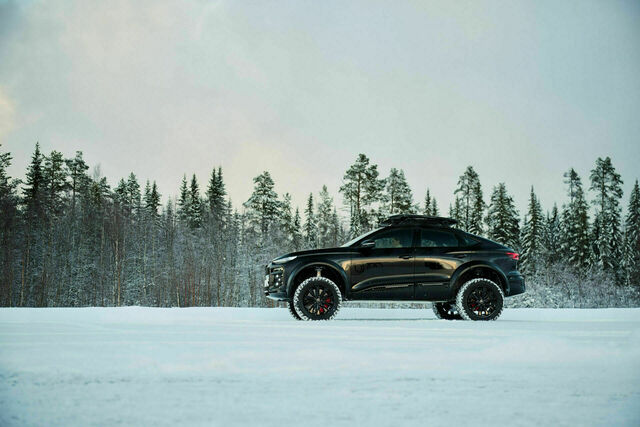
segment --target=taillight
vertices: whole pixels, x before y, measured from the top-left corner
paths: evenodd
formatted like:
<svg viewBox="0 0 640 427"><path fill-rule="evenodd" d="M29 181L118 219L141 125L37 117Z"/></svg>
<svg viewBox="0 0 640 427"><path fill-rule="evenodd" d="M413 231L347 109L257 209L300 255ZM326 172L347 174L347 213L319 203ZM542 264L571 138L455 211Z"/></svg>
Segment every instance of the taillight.
<svg viewBox="0 0 640 427"><path fill-rule="evenodd" d="M512 259L518 261L519 259L519 254L514 252L507 252L506 255L510 257Z"/></svg>

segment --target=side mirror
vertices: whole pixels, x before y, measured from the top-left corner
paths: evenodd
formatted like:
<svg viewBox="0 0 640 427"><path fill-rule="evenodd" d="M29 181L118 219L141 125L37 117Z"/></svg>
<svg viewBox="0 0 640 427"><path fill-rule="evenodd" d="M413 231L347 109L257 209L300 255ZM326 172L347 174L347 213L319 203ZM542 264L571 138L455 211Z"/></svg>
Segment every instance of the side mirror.
<svg viewBox="0 0 640 427"><path fill-rule="evenodd" d="M371 240L366 240L362 242L361 241L360 248L364 249L367 248L374 248L375 246L375 241Z"/></svg>

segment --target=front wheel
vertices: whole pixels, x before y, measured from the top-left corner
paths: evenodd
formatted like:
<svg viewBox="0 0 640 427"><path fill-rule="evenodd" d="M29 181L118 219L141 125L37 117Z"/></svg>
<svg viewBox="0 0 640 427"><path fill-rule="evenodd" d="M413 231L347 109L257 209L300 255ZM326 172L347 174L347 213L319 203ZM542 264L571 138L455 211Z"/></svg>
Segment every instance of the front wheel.
<svg viewBox="0 0 640 427"><path fill-rule="evenodd" d="M293 303L293 301L288 301L287 304L289 312L292 317L297 320L301 320L300 316L299 316L295 310Z"/></svg>
<svg viewBox="0 0 640 427"><path fill-rule="evenodd" d="M458 292L456 300L456 305L461 316L466 320L494 320L498 318L502 311L504 303L504 293L498 284L486 278L475 278L464 283Z"/></svg>
<svg viewBox="0 0 640 427"><path fill-rule="evenodd" d="M321 276L317 276L306 279L299 285L294 294L293 299L293 306L295 311L302 320L332 320L338 312L340 308L342 300L341 293L337 285L329 279Z"/></svg>
<svg viewBox="0 0 640 427"><path fill-rule="evenodd" d="M436 317L436 318L446 320L462 320L461 316L456 305L455 301L450 301L452 302L432 303L432 309Z"/></svg>

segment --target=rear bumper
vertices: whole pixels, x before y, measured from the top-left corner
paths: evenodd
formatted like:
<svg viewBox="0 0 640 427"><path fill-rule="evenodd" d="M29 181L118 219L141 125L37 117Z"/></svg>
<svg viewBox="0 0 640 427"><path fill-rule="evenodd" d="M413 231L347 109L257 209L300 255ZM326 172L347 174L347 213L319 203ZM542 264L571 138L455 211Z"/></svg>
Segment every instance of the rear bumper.
<svg viewBox="0 0 640 427"><path fill-rule="evenodd" d="M507 296L512 296L524 293L526 289L524 277L518 272L511 272L507 274L508 283Z"/></svg>

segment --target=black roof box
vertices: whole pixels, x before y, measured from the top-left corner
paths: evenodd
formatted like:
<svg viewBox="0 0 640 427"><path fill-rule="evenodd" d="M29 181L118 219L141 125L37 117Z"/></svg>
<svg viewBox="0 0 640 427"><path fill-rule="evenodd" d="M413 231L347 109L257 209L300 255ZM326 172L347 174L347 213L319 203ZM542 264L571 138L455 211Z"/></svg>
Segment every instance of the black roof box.
<svg viewBox="0 0 640 427"><path fill-rule="evenodd" d="M385 226L403 224L417 224L449 226L455 225L458 221L454 219L443 217L439 217L411 214L391 215L380 223L381 226Z"/></svg>

